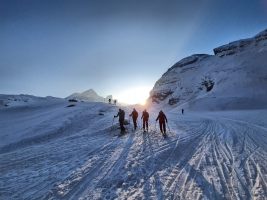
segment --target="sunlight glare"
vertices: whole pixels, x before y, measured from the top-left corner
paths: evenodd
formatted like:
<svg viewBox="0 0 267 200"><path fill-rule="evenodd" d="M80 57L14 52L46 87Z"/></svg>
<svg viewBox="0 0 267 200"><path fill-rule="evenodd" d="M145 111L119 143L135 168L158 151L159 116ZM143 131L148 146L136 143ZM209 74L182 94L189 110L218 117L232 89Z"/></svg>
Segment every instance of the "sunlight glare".
<svg viewBox="0 0 267 200"><path fill-rule="evenodd" d="M130 89L123 91L117 96L118 101L123 103L130 104L138 104L145 105L146 103L147 98L148 100L150 90L152 89L151 87L147 87L143 86L143 87L130 88Z"/></svg>

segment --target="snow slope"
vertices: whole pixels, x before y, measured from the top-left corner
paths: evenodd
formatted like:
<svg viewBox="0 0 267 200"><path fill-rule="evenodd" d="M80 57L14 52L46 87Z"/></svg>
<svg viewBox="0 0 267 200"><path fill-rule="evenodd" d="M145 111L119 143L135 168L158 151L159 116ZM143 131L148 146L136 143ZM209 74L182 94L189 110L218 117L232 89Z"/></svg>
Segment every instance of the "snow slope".
<svg viewBox="0 0 267 200"><path fill-rule="evenodd" d="M31 95L27 95L23 94L19 95L8 95L0 94L0 109L4 107L30 107L28 106L35 107L46 106L50 104L58 103L64 101L63 99L49 96L45 97L38 97Z"/></svg>
<svg viewBox="0 0 267 200"><path fill-rule="evenodd" d="M169 120L169 126L168 137L164 139L159 132L158 125L154 122L157 113L157 109L150 109L150 132L145 134L140 130L132 132L132 123L127 125L128 133L118 138L119 133L117 119L113 122L113 115L117 113L118 108L112 105L101 103L88 103L78 102L72 107L67 107L68 101L56 102L52 99L45 107L42 102L37 106L26 105L0 108L0 129L1 139L6 136L0 147L0 199L163 199L266 199L267 193L267 110L232 111L224 112L209 112L203 113L186 111L185 115L178 114L174 111L166 113ZM132 108L125 108L127 117ZM140 128L140 116L138 123Z"/></svg>
<svg viewBox="0 0 267 200"><path fill-rule="evenodd" d="M170 68L156 83L150 94L150 99L154 104L167 105L184 107L193 110L221 110L244 109L252 109L267 108L267 58L267 29L252 38L237 41L214 49L215 55L196 54L183 59Z"/></svg>

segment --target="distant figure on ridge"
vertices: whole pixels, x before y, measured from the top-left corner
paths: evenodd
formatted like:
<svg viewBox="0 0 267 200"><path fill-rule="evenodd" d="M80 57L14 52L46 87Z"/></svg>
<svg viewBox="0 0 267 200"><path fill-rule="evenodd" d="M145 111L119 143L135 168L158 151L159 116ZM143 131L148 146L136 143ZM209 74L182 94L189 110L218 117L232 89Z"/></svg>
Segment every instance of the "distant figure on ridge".
<svg viewBox="0 0 267 200"><path fill-rule="evenodd" d="M132 117L134 126L135 131L137 127L137 123L138 113L135 109L135 107L132 112L129 116Z"/></svg>
<svg viewBox="0 0 267 200"><path fill-rule="evenodd" d="M114 118L119 117L119 121L121 132L122 133L126 132L125 131L124 122L125 117L125 113L124 110L120 109L119 110L119 111L117 115L115 116L114 117Z"/></svg>
<svg viewBox="0 0 267 200"><path fill-rule="evenodd" d="M143 120L143 128L144 132L148 131L148 125L149 113L145 110L147 109L145 109L142 114L141 120L142 118Z"/></svg>
<svg viewBox="0 0 267 200"><path fill-rule="evenodd" d="M182 114L184 114L184 109L182 109Z"/></svg>
<svg viewBox="0 0 267 200"><path fill-rule="evenodd" d="M163 111L161 110L159 113L157 118L156 121L159 120L159 122L160 130L162 134L166 134L166 126L165 121L167 124L167 118Z"/></svg>
<svg viewBox="0 0 267 200"><path fill-rule="evenodd" d="M117 102L117 101L115 98L114 103L115 106Z"/></svg>
<svg viewBox="0 0 267 200"><path fill-rule="evenodd" d="M111 99L108 99L109 103L110 105L111 103Z"/></svg>

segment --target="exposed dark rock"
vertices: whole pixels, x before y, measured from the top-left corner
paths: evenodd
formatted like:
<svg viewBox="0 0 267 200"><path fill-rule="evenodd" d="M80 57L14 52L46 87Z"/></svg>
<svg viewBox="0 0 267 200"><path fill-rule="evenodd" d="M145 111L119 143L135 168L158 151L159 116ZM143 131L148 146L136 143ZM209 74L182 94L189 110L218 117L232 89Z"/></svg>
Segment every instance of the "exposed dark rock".
<svg viewBox="0 0 267 200"><path fill-rule="evenodd" d="M267 40L267 29L263 31L256 35L255 38L257 42L264 40Z"/></svg>
<svg viewBox="0 0 267 200"><path fill-rule="evenodd" d="M211 91L213 89L215 82L209 77L204 77L202 80L202 81L201 85L205 87L207 92Z"/></svg>
<svg viewBox="0 0 267 200"><path fill-rule="evenodd" d="M252 39L245 39L241 40L229 43L229 44L218 47L213 50L215 55L217 55L221 57L229 55L232 55L242 50L243 48L252 44L254 40Z"/></svg>
<svg viewBox="0 0 267 200"><path fill-rule="evenodd" d="M166 99L167 97L173 93L173 91L169 91L165 92L161 92L155 93L151 96L153 102L157 102L157 100L162 101Z"/></svg>
<svg viewBox="0 0 267 200"><path fill-rule="evenodd" d="M70 99L67 101L72 102L78 102L78 100L74 99Z"/></svg>
<svg viewBox="0 0 267 200"><path fill-rule="evenodd" d="M177 104L180 100L179 98L170 98L168 103L169 105L173 105Z"/></svg>
<svg viewBox="0 0 267 200"><path fill-rule="evenodd" d="M74 107L75 105L76 104L71 104L66 107Z"/></svg>

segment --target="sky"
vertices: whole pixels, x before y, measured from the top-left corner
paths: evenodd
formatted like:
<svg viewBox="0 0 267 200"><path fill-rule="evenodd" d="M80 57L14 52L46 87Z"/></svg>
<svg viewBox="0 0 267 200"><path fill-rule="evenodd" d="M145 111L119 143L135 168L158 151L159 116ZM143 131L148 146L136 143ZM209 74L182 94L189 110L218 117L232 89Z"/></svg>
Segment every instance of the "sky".
<svg viewBox="0 0 267 200"><path fill-rule="evenodd" d="M251 37L267 28L267 0L92 0L0 0L0 94L30 94L38 96L48 96L65 97L74 92L81 92L91 88L104 97L111 94L120 101L140 101L135 98L147 96L155 83L167 69L184 57L197 53L213 54L213 48L239 39Z"/></svg>

